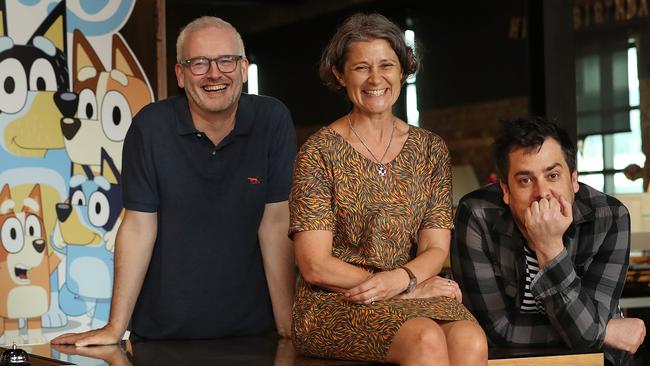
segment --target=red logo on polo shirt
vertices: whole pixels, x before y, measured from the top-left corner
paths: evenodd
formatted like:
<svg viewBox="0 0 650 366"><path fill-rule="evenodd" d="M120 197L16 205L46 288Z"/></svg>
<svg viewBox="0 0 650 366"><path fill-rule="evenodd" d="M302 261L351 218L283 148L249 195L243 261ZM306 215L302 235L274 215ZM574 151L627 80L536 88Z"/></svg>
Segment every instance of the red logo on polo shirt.
<svg viewBox="0 0 650 366"><path fill-rule="evenodd" d="M251 184L256 185L261 183L261 179L258 177L248 177L247 180L249 184Z"/></svg>

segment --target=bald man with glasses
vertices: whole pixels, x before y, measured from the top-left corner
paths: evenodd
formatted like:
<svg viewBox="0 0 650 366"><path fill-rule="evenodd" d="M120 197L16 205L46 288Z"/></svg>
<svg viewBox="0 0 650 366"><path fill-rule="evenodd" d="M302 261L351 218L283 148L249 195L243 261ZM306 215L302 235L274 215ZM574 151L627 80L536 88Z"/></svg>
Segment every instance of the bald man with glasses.
<svg viewBox="0 0 650 366"><path fill-rule="evenodd" d="M296 147L295 133L289 111L281 102L273 98L242 93L242 87L247 78L248 62L241 37L232 25L216 17L201 17L188 24L178 36L176 74L179 87L184 88L185 94L150 104L137 114L126 137L123 153L123 200L125 215L117 237L115 253L115 277L110 319L106 327L78 334L66 334L54 339L51 343L84 345L117 343L129 328L132 340L163 339L200 339L257 334L275 329L282 338L290 336L295 269L292 244L288 238L289 212L287 202Z"/></svg>

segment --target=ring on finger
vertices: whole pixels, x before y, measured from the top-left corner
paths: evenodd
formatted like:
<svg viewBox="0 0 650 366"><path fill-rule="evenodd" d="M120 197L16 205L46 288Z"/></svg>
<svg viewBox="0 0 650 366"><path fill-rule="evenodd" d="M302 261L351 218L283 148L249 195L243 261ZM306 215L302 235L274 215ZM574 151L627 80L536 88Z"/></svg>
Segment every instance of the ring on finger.
<svg viewBox="0 0 650 366"><path fill-rule="evenodd" d="M370 299L370 305L374 305L375 300L375 296L372 296Z"/></svg>
<svg viewBox="0 0 650 366"><path fill-rule="evenodd" d="M448 286L449 286L453 285L452 284L450 279L449 278L447 282Z"/></svg>

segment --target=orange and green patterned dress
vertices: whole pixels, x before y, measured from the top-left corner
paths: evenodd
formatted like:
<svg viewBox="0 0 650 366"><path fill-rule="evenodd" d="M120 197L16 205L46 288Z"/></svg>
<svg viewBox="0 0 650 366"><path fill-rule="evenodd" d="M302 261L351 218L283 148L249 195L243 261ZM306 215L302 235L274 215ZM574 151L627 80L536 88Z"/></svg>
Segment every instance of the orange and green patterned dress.
<svg viewBox="0 0 650 366"><path fill-rule="evenodd" d="M422 228L452 228L452 206L450 160L448 150L440 137L426 130L410 126L407 139L401 151L394 160L386 164L387 174L379 177L376 164L359 153L333 129L325 126L306 141L297 157L290 200L290 236L299 231L326 230L333 233L333 256L373 272L392 270L411 260L416 253L418 232ZM342 295L308 284L299 277L293 312L293 343L299 353L309 356L366 361L384 361L394 336L402 324L411 318L424 317L440 320L475 320L463 305L448 297L378 301L371 305L360 305L346 301Z"/></svg>

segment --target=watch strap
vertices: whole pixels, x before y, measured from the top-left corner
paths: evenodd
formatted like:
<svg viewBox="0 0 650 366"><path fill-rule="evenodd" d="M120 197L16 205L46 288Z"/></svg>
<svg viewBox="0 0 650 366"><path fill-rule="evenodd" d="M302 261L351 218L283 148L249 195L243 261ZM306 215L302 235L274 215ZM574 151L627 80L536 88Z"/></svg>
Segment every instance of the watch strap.
<svg viewBox="0 0 650 366"><path fill-rule="evenodd" d="M413 291L414 290L417 283L417 279L413 273L408 267L404 266L402 266L398 267L406 271L409 277L409 284L406 290L405 289L405 293L409 293Z"/></svg>

